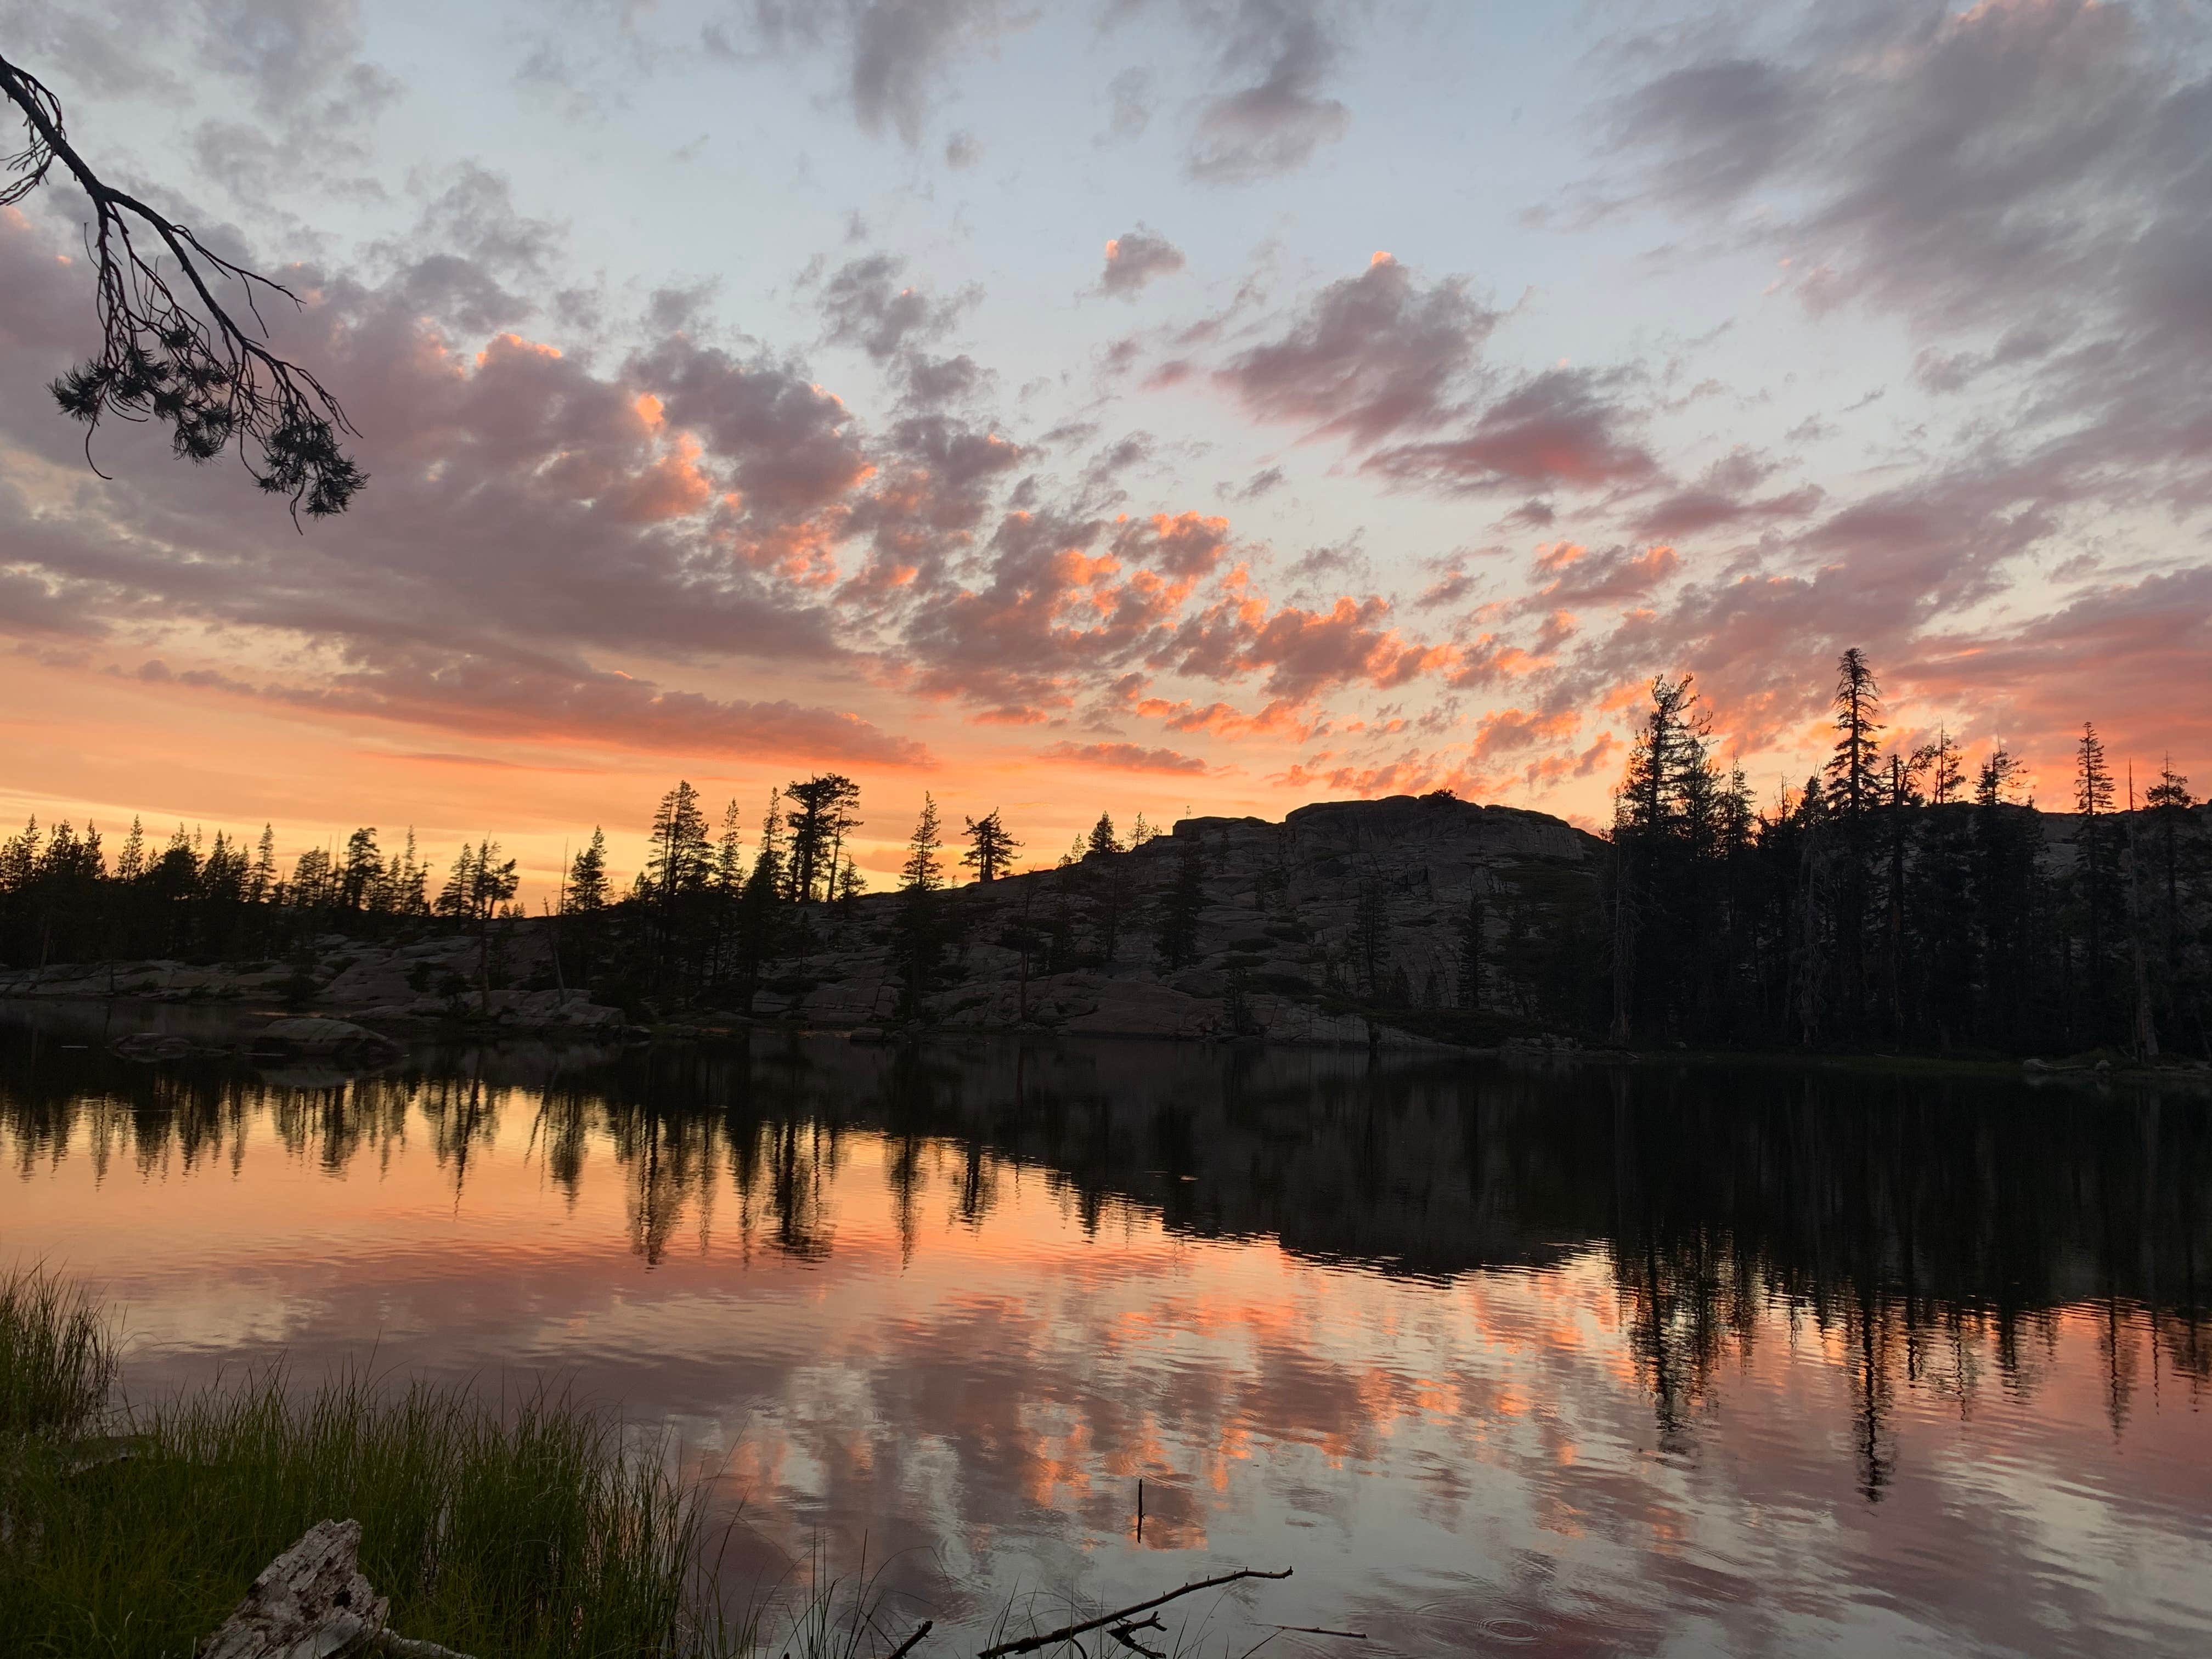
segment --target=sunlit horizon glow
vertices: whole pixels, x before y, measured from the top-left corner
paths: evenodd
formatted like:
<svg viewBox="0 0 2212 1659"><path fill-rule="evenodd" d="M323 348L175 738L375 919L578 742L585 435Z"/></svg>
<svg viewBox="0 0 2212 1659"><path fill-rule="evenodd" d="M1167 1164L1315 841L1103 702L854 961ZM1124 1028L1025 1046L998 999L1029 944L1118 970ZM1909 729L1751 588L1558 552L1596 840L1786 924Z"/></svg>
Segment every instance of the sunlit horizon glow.
<svg viewBox="0 0 2212 1659"><path fill-rule="evenodd" d="M884 886L926 790L953 822L997 809L1045 864L1096 816L1280 815L1311 800L1443 789L1601 827L1649 678L1695 674L1723 758L1769 803L1819 764L1835 654L1863 647L1887 692L1890 738L2012 747L2046 805L2069 797L2069 744L2093 720L2116 769L2212 775L2210 287L2200 248L2212 231L2212 31L2151 6L2034 0L1776 8L1723 28L1708 6L1409 9L1311 0L1021 9L984 0L827 6L808 18L704 0L623 8L259 6L255 17L64 0L8 10L10 51L55 87L88 158L301 294L270 326L345 402L372 483L344 517L298 532L229 459L193 470L141 428L82 434L40 391L92 342L78 200L58 185L0 216L0 808L15 820L276 834L285 860L368 823L442 860L483 835L520 854L532 908L595 824L630 872L654 801L679 776L756 827L770 788L823 769L861 781L860 869Z"/></svg>

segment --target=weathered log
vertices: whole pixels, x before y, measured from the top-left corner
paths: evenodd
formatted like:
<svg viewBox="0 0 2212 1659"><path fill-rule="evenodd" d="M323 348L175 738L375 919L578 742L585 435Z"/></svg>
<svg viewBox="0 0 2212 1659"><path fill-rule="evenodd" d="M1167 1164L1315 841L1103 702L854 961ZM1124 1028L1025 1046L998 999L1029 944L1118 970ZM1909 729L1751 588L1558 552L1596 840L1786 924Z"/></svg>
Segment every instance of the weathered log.
<svg viewBox="0 0 2212 1659"><path fill-rule="evenodd" d="M435 1644L398 1637L386 1628L389 1600L378 1596L359 1568L360 1524L351 1520L320 1522L259 1573L237 1608L198 1650L200 1659L466 1659Z"/></svg>

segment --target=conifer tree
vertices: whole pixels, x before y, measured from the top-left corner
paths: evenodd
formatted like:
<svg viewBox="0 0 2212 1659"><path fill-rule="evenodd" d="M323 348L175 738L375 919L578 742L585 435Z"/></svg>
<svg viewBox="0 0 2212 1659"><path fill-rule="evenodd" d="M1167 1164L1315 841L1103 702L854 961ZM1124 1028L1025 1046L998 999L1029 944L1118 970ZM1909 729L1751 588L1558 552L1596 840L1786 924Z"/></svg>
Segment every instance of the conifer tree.
<svg viewBox="0 0 2212 1659"><path fill-rule="evenodd" d="M895 939L902 981L901 1012L909 1020L920 1017L922 1001L931 990L944 940L939 894L944 884L941 821L932 795L926 793L923 807L908 842L908 855L902 867L901 899L895 924Z"/></svg>
<svg viewBox="0 0 2212 1659"><path fill-rule="evenodd" d="M563 909L586 917L594 916L606 907L609 891L605 840L602 827L595 825L588 842L573 856L563 896Z"/></svg>
<svg viewBox="0 0 2212 1659"><path fill-rule="evenodd" d="M982 819L965 818L968 848L960 862L975 869L978 884L988 884L1007 872L1013 855L1021 846L1004 827L999 810L994 809Z"/></svg>
<svg viewBox="0 0 2212 1659"><path fill-rule="evenodd" d="M856 782L832 772L790 784L784 792L795 806L788 819L789 846L787 874L791 898L802 903L813 900L818 886L823 897L830 897L848 832L861 824L855 813L860 792Z"/></svg>
<svg viewBox="0 0 2212 1659"><path fill-rule="evenodd" d="M1854 817L1871 809L1880 798L1879 757L1881 703L1879 686L1862 650L1856 647L1846 649L1839 658L1832 702L1838 738L1826 769L1831 809Z"/></svg>
<svg viewBox="0 0 2212 1659"><path fill-rule="evenodd" d="M651 848L646 873L652 890L665 911L680 897L705 885L712 869L712 855L707 823L696 790L686 781L681 781L660 799L650 830Z"/></svg>
<svg viewBox="0 0 2212 1659"><path fill-rule="evenodd" d="M741 894L745 872L742 853L741 822L738 804L733 797L726 805L715 850L713 882L717 892L731 899Z"/></svg>
<svg viewBox="0 0 2212 1659"><path fill-rule="evenodd" d="M276 845L272 825L265 823L258 842L256 856L248 878L248 892L251 901L256 904L272 902L278 881ZM134 819L133 836L137 836L137 826Z"/></svg>
<svg viewBox="0 0 2212 1659"><path fill-rule="evenodd" d="M130 830L117 860L115 879L124 883L135 882L143 874L146 865L146 850L143 826L140 819L134 816Z"/></svg>
<svg viewBox="0 0 2212 1659"><path fill-rule="evenodd" d="M1097 854L1117 854L1125 850L1118 838L1109 813L1102 812L1101 817L1091 830L1084 844L1085 855Z"/></svg>
<svg viewBox="0 0 2212 1659"><path fill-rule="evenodd" d="M908 893L936 891L943 886L941 821L932 795L926 792L924 805L909 841L908 856L902 868L902 890Z"/></svg>
<svg viewBox="0 0 2212 1659"><path fill-rule="evenodd" d="M370 902L383 876L383 865L377 843L377 831L372 827L357 828L349 836L337 877L336 907L353 912L370 908Z"/></svg>

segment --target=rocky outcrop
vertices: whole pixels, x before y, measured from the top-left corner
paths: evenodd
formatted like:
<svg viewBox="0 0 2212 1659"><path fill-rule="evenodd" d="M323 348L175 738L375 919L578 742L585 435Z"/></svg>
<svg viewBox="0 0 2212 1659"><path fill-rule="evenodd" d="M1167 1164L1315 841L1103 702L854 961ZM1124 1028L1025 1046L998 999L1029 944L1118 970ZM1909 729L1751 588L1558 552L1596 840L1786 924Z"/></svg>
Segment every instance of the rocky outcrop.
<svg viewBox="0 0 2212 1659"><path fill-rule="evenodd" d="M270 1005L290 1000L345 1018L386 1023L489 1018L518 1028L601 1031L621 1026L621 1011L592 1002L587 991L558 988L494 988L486 1008L480 991L482 946L473 937L451 934L393 945L326 934L297 959L207 964L164 960L53 965L45 969L0 969L0 996L77 1000L130 999L162 1002ZM495 985L544 981L554 977L548 938L541 927L526 924L503 928L493 939Z"/></svg>
<svg viewBox="0 0 2212 1659"><path fill-rule="evenodd" d="M1410 1045L1419 1040L1342 1010L1349 1000L1449 1004L1458 1000L1459 943L1471 891L1484 892L1490 961L1484 993L1494 1006L1534 1012L1537 992L1513 942L1536 919L1548 939L1594 917L1606 843L1547 815L1437 796L1310 805L1277 824L1256 818L1194 818L1125 854L1091 855L1073 866L954 889L942 896L949 947L921 1022L947 1030L1047 1029L1072 1034L1174 1038L1265 1037L1273 1042ZM894 954L898 896L883 894L808 915L805 949L770 968L749 1012L818 1025L881 1028L899 1017L901 980ZM1188 854L1195 852L1205 872L1193 960L1170 969L1155 947L1158 920ZM1389 998L1361 994L1372 944Z"/></svg>

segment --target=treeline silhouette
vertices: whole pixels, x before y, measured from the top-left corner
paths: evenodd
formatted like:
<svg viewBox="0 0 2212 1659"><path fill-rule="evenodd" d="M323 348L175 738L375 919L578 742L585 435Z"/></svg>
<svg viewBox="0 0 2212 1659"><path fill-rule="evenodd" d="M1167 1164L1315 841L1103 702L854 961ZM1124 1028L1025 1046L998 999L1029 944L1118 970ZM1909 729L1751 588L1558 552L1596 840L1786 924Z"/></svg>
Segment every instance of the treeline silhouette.
<svg viewBox="0 0 2212 1659"><path fill-rule="evenodd" d="M1350 933L1326 941L1322 1001L1420 1025L1499 1016L1638 1045L1696 1043L2028 1053L2212 1051L2212 837L2185 780L2167 763L2141 796L2115 775L2093 726L2076 744L2069 815L2037 811L2018 761L2000 744L1971 767L1950 737L1886 748L1881 687L1856 648L1838 665L1832 755L1821 772L1762 807L1740 770L1723 768L1712 716L1688 678L1656 680L1619 790L1603 876L1478 872L1451 922L1456 949L1407 969L1397 929L1431 885L1400 896L1346 868L1340 884L1352 902ZM462 846L441 876L408 834L387 854L373 827L280 864L272 830L254 842L177 831L158 846L136 821L112 858L96 830L33 824L0 845L0 960L15 966L138 957L307 959L326 933L399 940L441 928L489 937L520 921L516 861L489 837ZM866 885L852 853L861 792L850 777L822 772L771 792L751 836L735 800L712 823L697 790L680 781L656 805L643 868L619 886L599 828L584 838L543 909L558 981L644 1015L685 1006L747 1012L763 987L795 995L811 987L805 961L848 927ZM1158 833L1139 816L1126 840L1105 812L1017 907L949 903L945 892L963 869L981 885L1011 876L1023 844L995 810L953 833L927 796L897 879L898 902L861 929L888 951L905 1019L957 978L972 931L1018 954L1022 980L1072 969L1174 974L1199 962L1204 914L1226 897L1196 838L1146 888L1115 857ZM1297 931L1288 864L1258 872L1249 902Z"/></svg>
<svg viewBox="0 0 2212 1659"><path fill-rule="evenodd" d="M2075 743L2069 817L2055 817L2019 800L2023 768L2001 744L1972 769L1947 732L1917 746L1884 748L1881 690L1864 654L1843 653L1833 696L1834 747L1824 770L1765 811L1756 808L1741 770L1723 770L1711 718L1690 678L1656 680L1615 803L1608 1024L1615 1040L1979 1048L2013 1053L2106 1048L2149 1058L2165 1044L2212 1055L2212 977L2207 975L2206 836L2186 780L2166 763L2140 799L2116 778L2093 724Z"/></svg>

